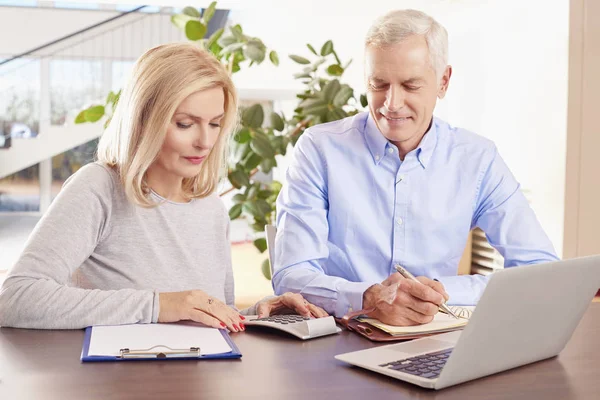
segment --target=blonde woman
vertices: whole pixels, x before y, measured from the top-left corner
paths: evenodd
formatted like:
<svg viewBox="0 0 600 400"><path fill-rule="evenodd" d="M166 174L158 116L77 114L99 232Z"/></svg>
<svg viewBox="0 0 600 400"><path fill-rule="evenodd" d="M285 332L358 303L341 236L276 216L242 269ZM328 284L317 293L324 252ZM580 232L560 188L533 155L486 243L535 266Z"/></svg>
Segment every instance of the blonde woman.
<svg viewBox="0 0 600 400"><path fill-rule="evenodd" d="M97 161L84 167L68 179L60 193L34 230L20 258L7 277L0 292L0 325L25 328L72 329L95 325L168 322L191 319L209 326L237 331L244 330L243 317L234 307L234 286L228 237L229 219L225 208L215 190L224 169L229 136L235 124L237 102L236 91L226 70L213 56L193 45L180 43L157 46L143 54L134 67L132 77L124 89L114 115L99 144ZM284 308L304 315L325 316L325 312L295 293L264 299L245 313L257 313L265 316Z"/></svg>

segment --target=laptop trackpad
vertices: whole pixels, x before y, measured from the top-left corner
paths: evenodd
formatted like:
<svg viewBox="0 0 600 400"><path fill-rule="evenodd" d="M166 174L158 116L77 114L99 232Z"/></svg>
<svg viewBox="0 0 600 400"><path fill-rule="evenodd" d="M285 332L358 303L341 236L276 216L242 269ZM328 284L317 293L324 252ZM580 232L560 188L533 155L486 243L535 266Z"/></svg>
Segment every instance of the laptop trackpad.
<svg viewBox="0 0 600 400"><path fill-rule="evenodd" d="M454 342L431 339L421 339L389 346L388 349L396 351L413 355L432 352L450 348L456 344Z"/></svg>

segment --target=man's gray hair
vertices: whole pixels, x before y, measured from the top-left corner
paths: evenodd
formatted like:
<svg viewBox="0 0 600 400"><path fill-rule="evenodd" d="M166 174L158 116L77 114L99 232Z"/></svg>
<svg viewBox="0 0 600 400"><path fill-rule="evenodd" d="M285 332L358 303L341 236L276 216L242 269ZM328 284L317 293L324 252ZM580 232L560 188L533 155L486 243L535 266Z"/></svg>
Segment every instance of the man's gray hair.
<svg viewBox="0 0 600 400"><path fill-rule="evenodd" d="M365 46L382 47L392 46L401 42L413 35L419 35L424 37L428 46L431 65L436 73L437 78L441 77L448 62L448 37L446 29L434 19L425 13L417 10L406 9L392 11L376 19L370 28L366 36Z"/></svg>

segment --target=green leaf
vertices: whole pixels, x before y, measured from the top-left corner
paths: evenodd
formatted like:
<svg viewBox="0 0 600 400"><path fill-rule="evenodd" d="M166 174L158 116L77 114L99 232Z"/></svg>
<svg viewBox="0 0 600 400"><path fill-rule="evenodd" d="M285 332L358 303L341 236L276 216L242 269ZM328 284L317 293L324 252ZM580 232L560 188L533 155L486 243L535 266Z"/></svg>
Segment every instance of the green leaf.
<svg viewBox="0 0 600 400"><path fill-rule="evenodd" d="M114 100L116 96L114 92L110 91L108 95L107 96L105 103L107 105L113 103Z"/></svg>
<svg viewBox="0 0 600 400"><path fill-rule="evenodd" d="M86 110L84 110L84 116L86 121L89 122L96 122L104 116L105 112L105 107L100 105L96 106L91 107Z"/></svg>
<svg viewBox="0 0 600 400"><path fill-rule="evenodd" d="M330 122L345 118L347 117L347 115L342 109L338 108L334 108L334 109L328 111L326 117L326 122Z"/></svg>
<svg viewBox="0 0 600 400"><path fill-rule="evenodd" d="M265 158L261 163L261 170L265 173L269 173L276 165L277 167L277 163L275 159L276 158Z"/></svg>
<svg viewBox="0 0 600 400"><path fill-rule="evenodd" d="M183 30L185 30L186 25L188 21L193 20L193 18L188 15L182 14L178 14L171 16L171 22L177 27Z"/></svg>
<svg viewBox="0 0 600 400"><path fill-rule="evenodd" d="M342 87L333 99L333 105L337 107L341 107L347 104L348 100L353 96L353 89L347 85L343 85Z"/></svg>
<svg viewBox="0 0 600 400"><path fill-rule="evenodd" d="M271 273L270 262L268 258L264 260L261 266L261 270L263 275L267 280L271 280L272 278Z"/></svg>
<svg viewBox="0 0 600 400"><path fill-rule="evenodd" d="M259 104L255 104L250 107L244 110L242 114L242 121L243 125L248 127L255 128L260 128L264 121L264 112L262 106Z"/></svg>
<svg viewBox="0 0 600 400"><path fill-rule="evenodd" d="M267 250L267 243L265 238L258 238L260 239L256 239L254 242L255 247L262 253L266 250Z"/></svg>
<svg viewBox="0 0 600 400"><path fill-rule="evenodd" d="M324 100L327 104L332 103L332 102L335 97L341 89L341 85L339 81L337 79L333 79L326 84L322 91L323 96Z"/></svg>
<svg viewBox="0 0 600 400"><path fill-rule="evenodd" d="M333 44L331 40L327 40L329 41L325 42L321 49L321 53L320 51L321 56L326 56L332 53L333 51Z"/></svg>
<svg viewBox="0 0 600 400"><path fill-rule="evenodd" d="M244 161L244 167L248 170L252 170L258 166L262 162L263 158L258 154L254 153L250 153L246 158Z"/></svg>
<svg viewBox="0 0 600 400"><path fill-rule="evenodd" d="M307 65L305 64L310 64L310 61L307 59L303 57L295 55L289 55L290 58L297 63Z"/></svg>
<svg viewBox="0 0 600 400"><path fill-rule="evenodd" d="M264 190L260 190L257 195L258 198L263 199L267 199L274 193L270 190L266 189Z"/></svg>
<svg viewBox="0 0 600 400"><path fill-rule="evenodd" d="M213 1L204 11L202 15L202 17L204 21L207 25L214 15L216 10L216 6L217 2Z"/></svg>
<svg viewBox="0 0 600 400"><path fill-rule="evenodd" d="M244 47L244 43L233 43L223 48L221 52L224 54L229 53L233 53L238 50Z"/></svg>
<svg viewBox="0 0 600 400"><path fill-rule="evenodd" d="M260 219L261 218L257 219L255 217L255 223L250 225L255 232L264 232L264 227L267 223L266 220Z"/></svg>
<svg viewBox="0 0 600 400"><path fill-rule="evenodd" d="M234 204L229 211L229 216L230 220L233 220L238 218L241 214L243 205L241 204Z"/></svg>
<svg viewBox="0 0 600 400"><path fill-rule="evenodd" d="M262 42L255 40L250 40L244 48L244 55L249 59L255 62L260 64L265 58L266 54L266 50Z"/></svg>
<svg viewBox="0 0 600 400"><path fill-rule="evenodd" d="M230 45L238 42L234 36L223 36L216 42L223 48L225 48Z"/></svg>
<svg viewBox="0 0 600 400"><path fill-rule="evenodd" d="M365 94L361 94L360 97L360 102L362 107L367 107L368 105L368 100L366 95Z"/></svg>
<svg viewBox="0 0 600 400"><path fill-rule="evenodd" d="M250 143L250 147L259 155L264 158L274 158L275 154L274 150L268 140L260 136L255 136Z"/></svg>
<svg viewBox="0 0 600 400"><path fill-rule="evenodd" d="M216 30L208 39L205 45L205 48L210 49L220 38L224 32L224 28L219 28L221 29Z"/></svg>
<svg viewBox="0 0 600 400"><path fill-rule="evenodd" d="M87 110L82 110L77 116L75 119L74 123L77 124L85 123L86 122L85 115L85 111Z"/></svg>
<svg viewBox="0 0 600 400"><path fill-rule="evenodd" d="M253 200L256 198L259 191L259 185L261 184L255 184L251 186L250 187L246 196L247 200Z"/></svg>
<svg viewBox="0 0 600 400"><path fill-rule="evenodd" d="M245 202L243 205L243 210L250 214L251 215L256 219L264 219L265 215L260 209L257 205L256 202Z"/></svg>
<svg viewBox="0 0 600 400"><path fill-rule="evenodd" d="M201 16L200 12L196 8L188 6L189 7L185 7L182 11L182 13L188 16L195 18L200 18Z"/></svg>
<svg viewBox="0 0 600 400"><path fill-rule="evenodd" d="M306 45L311 52L315 55L319 55L318 54L315 49L314 49L312 45L308 44L306 44Z"/></svg>
<svg viewBox="0 0 600 400"><path fill-rule="evenodd" d="M246 38L245 37L242 31L242 29L240 25L239 24L231 27L230 28L230 29L235 38L239 41L245 41Z"/></svg>
<svg viewBox="0 0 600 400"><path fill-rule="evenodd" d="M222 54L219 53L221 53L222 47L216 42L209 47L209 51L221 62Z"/></svg>
<svg viewBox="0 0 600 400"><path fill-rule="evenodd" d="M250 131L249 129L244 127L234 135L234 140L239 143L246 143L250 141L251 137Z"/></svg>
<svg viewBox="0 0 600 400"><path fill-rule="evenodd" d="M236 194L232 197L232 201L237 204L242 203L246 200L246 196L244 194L240 193L237 194ZM240 208L241 210L241 207Z"/></svg>
<svg viewBox="0 0 600 400"><path fill-rule="evenodd" d="M196 41L202 39L205 35L207 30L206 26L199 21L195 20L191 20L186 23L185 28L185 32L186 36L189 40Z"/></svg>
<svg viewBox="0 0 600 400"><path fill-rule="evenodd" d="M271 212L272 210L271 206L264 200L262 199L258 199L255 203L258 208L262 214L263 213L265 215Z"/></svg>
<svg viewBox="0 0 600 400"><path fill-rule="evenodd" d="M231 160L233 163L237 163L244 159L251 150L249 144L249 142L244 143L240 143L235 141L233 141L231 145Z"/></svg>
<svg viewBox="0 0 600 400"><path fill-rule="evenodd" d="M295 79L312 78L312 76L310 74L306 73L297 73L293 74L293 76Z"/></svg>
<svg viewBox="0 0 600 400"><path fill-rule="evenodd" d="M309 99L304 101L298 106L302 108L302 113L306 115L308 114L317 115L323 115L327 112L328 108L328 104L321 99Z"/></svg>
<svg viewBox="0 0 600 400"><path fill-rule="evenodd" d="M233 171L229 174L228 178L230 182L235 188L239 189L244 186L248 186L250 183L249 178L247 173L239 169Z"/></svg>
<svg viewBox="0 0 600 400"><path fill-rule="evenodd" d="M281 117L277 113L273 112L272 114L271 112L271 127L276 130L281 132L282 131L283 131L285 127L284 122Z"/></svg>
<svg viewBox="0 0 600 400"><path fill-rule="evenodd" d="M274 66L279 66L279 59L278 55L276 51L271 51L269 55L270 60Z"/></svg>
<svg viewBox="0 0 600 400"><path fill-rule="evenodd" d="M343 74L344 70L340 65L336 64L331 64L333 65L328 66L326 71L327 71L328 74L332 76L340 76Z"/></svg>

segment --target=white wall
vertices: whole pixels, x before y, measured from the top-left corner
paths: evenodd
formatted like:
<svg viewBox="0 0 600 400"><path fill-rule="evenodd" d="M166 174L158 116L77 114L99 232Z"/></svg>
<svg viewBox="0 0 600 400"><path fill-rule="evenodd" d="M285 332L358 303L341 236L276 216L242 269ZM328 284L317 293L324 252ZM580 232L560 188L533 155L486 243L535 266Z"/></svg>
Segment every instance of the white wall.
<svg viewBox="0 0 600 400"><path fill-rule="evenodd" d="M310 42L319 50L324 41L332 39L343 62L351 57L354 61L344 78L360 93L364 92L362 75L363 37L370 24L377 16L398 7L417 8L429 13L447 27L450 39L450 59L454 72L447 98L438 104L436 114L453 124L470 129L495 141L501 153L523 187L529 190L533 207L559 253L562 253L567 99L568 27L569 0L543 1L489 0L484 3L478 0L374 0L359 2L306 0L299 2L245 1L221 0L218 6L233 9L231 19L242 24L246 33L262 38L267 45L280 53L281 66L276 68L266 63L259 67L241 71L234 78L241 92L264 98L261 93L280 99L289 96L302 86L290 77L301 68L286 57L289 53L309 55L304 43ZM110 12L51 11L62 15L59 23L48 24L48 9L43 16L34 14L36 10L27 10L27 18L23 19L23 10L19 8L20 18L12 14L11 8L0 8L0 37L11 37L10 41L0 42L0 55L27 49L40 42L40 32L49 40L106 17ZM177 6L185 2L177 0L168 5ZM149 4L161 4L158 0Z"/></svg>
<svg viewBox="0 0 600 400"><path fill-rule="evenodd" d="M450 42L450 62L454 68L448 97L437 105L436 114L453 124L472 130L495 141L502 155L517 178L529 192L532 205L556 249L561 255L563 233L568 54L568 0L545 1L491 0L484 3L477 0L460 0L416 1L401 1L401 7L419 9L432 15L448 29ZM326 2L309 0L298 4L286 1L285 7L245 9L232 12L231 19L242 24L246 33L262 38L268 46L280 52L281 64L279 68L268 66L242 71L234 78L239 86L286 90L301 88L290 76L301 68L287 58L287 54L309 55L304 43L311 42L318 50L324 41L331 39L343 61L349 58L355 59L344 78L359 93L364 92L362 73L363 39L370 23L378 16L400 6L398 1L373 0L349 7L347 2L333 1Z"/></svg>

